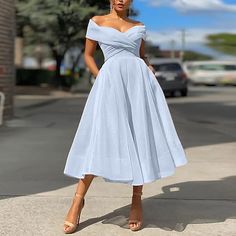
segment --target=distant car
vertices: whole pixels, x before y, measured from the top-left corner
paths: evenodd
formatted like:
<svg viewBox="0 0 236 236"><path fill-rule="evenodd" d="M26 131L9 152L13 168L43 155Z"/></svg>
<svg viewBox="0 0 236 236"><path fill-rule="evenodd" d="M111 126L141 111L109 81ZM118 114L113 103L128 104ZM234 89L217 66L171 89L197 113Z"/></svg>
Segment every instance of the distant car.
<svg viewBox="0 0 236 236"><path fill-rule="evenodd" d="M169 93L172 95L170 96L175 96L176 91L180 92L181 96L187 96L188 90L188 79L186 74L183 69L181 61L178 59L167 58L165 59L153 58L149 60L150 64L154 67L155 71L155 75L164 93Z"/></svg>
<svg viewBox="0 0 236 236"><path fill-rule="evenodd" d="M232 61L197 61L193 62L185 62L184 64L184 68L189 78L191 83L197 85L197 84L212 85L228 84L232 85L236 85L236 62Z"/></svg>

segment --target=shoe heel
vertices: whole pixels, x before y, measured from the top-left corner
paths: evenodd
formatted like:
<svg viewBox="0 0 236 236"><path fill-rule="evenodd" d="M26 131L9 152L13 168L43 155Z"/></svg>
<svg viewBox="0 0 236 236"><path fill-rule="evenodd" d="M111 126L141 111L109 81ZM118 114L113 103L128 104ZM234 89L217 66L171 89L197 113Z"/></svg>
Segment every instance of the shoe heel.
<svg viewBox="0 0 236 236"><path fill-rule="evenodd" d="M75 224L73 223L68 221L64 221L64 224L70 227L72 228L68 231L64 231L64 230L62 231L66 234L69 234L74 233L79 225L79 223L81 212L80 213L77 219L77 223ZM83 207L84 207L85 203L85 201L84 196L81 195L76 192L75 193L74 197L79 198L84 200L82 200L82 204L81 211Z"/></svg>

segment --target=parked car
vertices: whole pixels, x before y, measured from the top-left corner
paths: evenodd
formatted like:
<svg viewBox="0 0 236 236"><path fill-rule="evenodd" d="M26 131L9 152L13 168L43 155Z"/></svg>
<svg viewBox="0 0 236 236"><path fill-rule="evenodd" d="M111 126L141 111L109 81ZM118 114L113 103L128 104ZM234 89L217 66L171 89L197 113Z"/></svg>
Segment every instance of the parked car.
<svg viewBox="0 0 236 236"><path fill-rule="evenodd" d="M181 96L187 96L188 90L188 79L186 74L182 66L181 60L177 59L168 58L164 59L153 58L148 62L154 67L155 71L155 75L164 93L169 93L172 95L170 96L175 96L176 91L180 92Z"/></svg>
<svg viewBox="0 0 236 236"><path fill-rule="evenodd" d="M236 62L232 61L197 61L193 62L185 62L184 64L184 68L192 84L216 85L225 84L236 85Z"/></svg>

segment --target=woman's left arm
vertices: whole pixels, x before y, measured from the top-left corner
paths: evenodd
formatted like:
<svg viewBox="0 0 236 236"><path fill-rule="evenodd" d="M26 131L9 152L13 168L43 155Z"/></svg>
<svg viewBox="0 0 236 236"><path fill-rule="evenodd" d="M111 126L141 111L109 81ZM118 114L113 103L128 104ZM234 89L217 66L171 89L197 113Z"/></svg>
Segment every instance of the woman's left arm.
<svg viewBox="0 0 236 236"><path fill-rule="evenodd" d="M155 70L151 64L149 63L148 58L145 54L145 42L142 38L142 40L140 48L140 58L142 58L147 65L152 71L154 74L155 72Z"/></svg>

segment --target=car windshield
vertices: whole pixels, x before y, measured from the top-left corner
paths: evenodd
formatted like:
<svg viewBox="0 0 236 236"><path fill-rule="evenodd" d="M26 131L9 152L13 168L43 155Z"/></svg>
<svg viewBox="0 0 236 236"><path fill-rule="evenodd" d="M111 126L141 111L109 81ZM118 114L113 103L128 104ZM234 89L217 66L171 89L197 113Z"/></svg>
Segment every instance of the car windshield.
<svg viewBox="0 0 236 236"><path fill-rule="evenodd" d="M154 64L152 65L156 71L165 72L173 72L182 70L182 69L180 65L181 64L175 63L163 63L161 64Z"/></svg>

